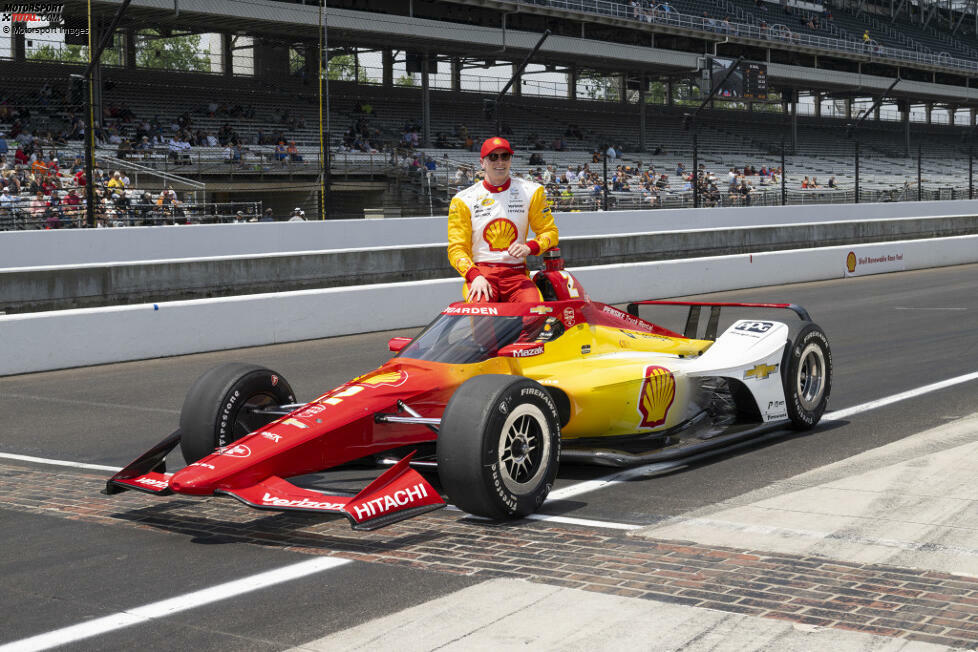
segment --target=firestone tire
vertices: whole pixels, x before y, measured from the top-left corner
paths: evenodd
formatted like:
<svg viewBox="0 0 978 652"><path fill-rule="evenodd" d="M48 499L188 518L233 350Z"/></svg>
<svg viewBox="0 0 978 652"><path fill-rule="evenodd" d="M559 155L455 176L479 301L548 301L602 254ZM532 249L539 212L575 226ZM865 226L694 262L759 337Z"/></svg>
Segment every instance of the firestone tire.
<svg viewBox="0 0 978 652"><path fill-rule="evenodd" d="M832 385L832 359L831 350L826 336L820 327L813 323L808 323L801 328L789 342L782 366L782 376L785 393L787 414L795 430L807 430L812 428L819 422L826 408Z"/></svg>
<svg viewBox="0 0 978 652"><path fill-rule="evenodd" d="M257 365L242 363L229 363L211 369L196 380L187 393L180 415L181 450L186 462L192 463L274 420L275 415L251 414L250 409L295 403L294 393L288 382L276 372Z"/></svg>
<svg viewBox="0 0 978 652"><path fill-rule="evenodd" d="M557 407L547 391L537 382L521 377L502 375L485 375L471 378L456 391L445 409L437 441L437 456L439 476L449 499L459 508L471 514L501 520L521 518L536 511L549 493L556 477L560 453L560 421Z"/></svg>

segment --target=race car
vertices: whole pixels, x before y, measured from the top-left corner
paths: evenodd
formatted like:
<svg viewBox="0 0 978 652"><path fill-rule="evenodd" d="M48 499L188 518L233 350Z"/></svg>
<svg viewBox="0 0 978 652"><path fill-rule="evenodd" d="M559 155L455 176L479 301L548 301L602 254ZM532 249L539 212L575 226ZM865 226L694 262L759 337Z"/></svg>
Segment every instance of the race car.
<svg viewBox="0 0 978 652"><path fill-rule="evenodd" d="M472 514L501 520L523 517L539 509L554 483L560 461L621 466L682 459L755 438L771 423L807 430L815 426L825 411L832 384L832 357L826 334L799 305L636 301L626 311L591 300L578 281L564 269L558 252L547 252L544 269L533 277L545 300L538 303L452 303L414 338L391 338L392 360L306 403L297 403L291 386L281 374L258 366L233 362L210 370L193 383L183 404L179 429L107 481L107 493L136 489L156 494L229 495L254 508L343 514L355 529L375 529L446 505L444 499L417 470L435 469L443 492L457 507ZM355 496L330 495L290 483L285 478L319 472L359 460L377 460L402 451L407 454ZM683 334L644 320L638 315L644 306L672 306L688 310ZM794 312L791 323L762 318L736 320L717 337L722 308ZM168 474L165 457L179 445L187 467ZM703 336L697 338L703 310L709 309Z"/></svg>

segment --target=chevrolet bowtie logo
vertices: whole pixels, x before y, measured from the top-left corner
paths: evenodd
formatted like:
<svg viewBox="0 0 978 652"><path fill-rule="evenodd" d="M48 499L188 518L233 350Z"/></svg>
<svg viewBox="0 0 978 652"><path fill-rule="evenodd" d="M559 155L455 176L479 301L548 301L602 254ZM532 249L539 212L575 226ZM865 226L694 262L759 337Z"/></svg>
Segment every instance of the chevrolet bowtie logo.
<svg viewBox="0 0 978 652"><path fill-rule="evenodd" d="M539 315L544 314L551 313L553 308L546 306L536 306L528 310L531 312Z"/></svg>
<svg viewBox="0 0 978 652"><path fill-rule="evenodd" d="M744 379L748 379L753 378L759 380L767 379L769 375L777 370L779 365L769 365L762 363L757 365L753 368L744 372Z"/></svg>

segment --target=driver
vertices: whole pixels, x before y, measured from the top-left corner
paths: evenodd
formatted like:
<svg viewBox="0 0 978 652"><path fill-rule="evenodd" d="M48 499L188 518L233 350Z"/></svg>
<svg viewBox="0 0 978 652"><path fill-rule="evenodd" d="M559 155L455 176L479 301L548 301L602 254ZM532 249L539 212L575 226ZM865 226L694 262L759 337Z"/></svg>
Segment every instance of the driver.
<svg viewBox="0 0 978 652"><path fill-rule="evenodd" d="M543 186L525 179L509 177L513 150L506 139L495 137L485 141L481 148L481 166L485 173L485 179L459 192L451 201L448 220L448 255L450 263L466 279L465 294L467 301L539 302L543 300L539 291L529 277L525 261L527 254L538 255L558 244L558 231L549 207ZM527 240L528 229L533 229L536 238Z"/></svg>

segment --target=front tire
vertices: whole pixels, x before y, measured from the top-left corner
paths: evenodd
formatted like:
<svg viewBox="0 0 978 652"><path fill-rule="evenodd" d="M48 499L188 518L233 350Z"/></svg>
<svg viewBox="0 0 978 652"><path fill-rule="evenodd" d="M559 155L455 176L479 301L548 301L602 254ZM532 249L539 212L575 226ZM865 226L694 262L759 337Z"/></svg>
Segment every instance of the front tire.
<svg viewBox="0 0 978 652"><path fill-rule="evenodd" d="M444 411L437 441L438 470L443 487L455 506L471 514L501 520L521 518L536 511L549 493L557 473L560 451L560 420L557 407L547 391L539 384L527 378L503 375L484 375L469 379L455 393Z"/></svg>
<svg viewBox="0 0 978 652"><path fill-rule="evenodd" d="M188 465L212 453L216 449L228 445L274 420L276 415L254 414L252 410L295 403L294 392L284 377L269 369L254 364L230 363L213 368L196 380L187 393L180 415L181 450Z"/></svg>
<svg viewBox="0 0 978 652"><path fill-rule="evenodd" d="M808 323L799 330L789 343L782 366L787 413L795 430L807 430L812 428L818 423L825 411L830 393L832 381L832 361L831 350L826 336L820 327L813 323Z"/></svg>

